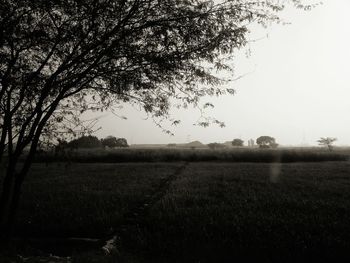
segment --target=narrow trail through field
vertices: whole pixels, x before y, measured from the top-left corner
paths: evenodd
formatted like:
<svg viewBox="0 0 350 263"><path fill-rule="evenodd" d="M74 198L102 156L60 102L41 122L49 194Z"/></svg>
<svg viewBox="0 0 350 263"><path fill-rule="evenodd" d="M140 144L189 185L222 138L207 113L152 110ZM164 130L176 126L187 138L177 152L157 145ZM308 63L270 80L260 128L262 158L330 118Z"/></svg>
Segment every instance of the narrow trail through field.
<svg viewBox="0 0 350 263"><path fill-rule="evenodd" d="M177 179L180 174L185 170L188 165L188 162L186 162L176 169L174 173L167 177L162 180L158 188L151 194L148 197L144 202L144 203L137 207L136 207L131 211L125 215L125 222L126 224L135 223L142 221L150 209L152 207L159 201L161 200L168 190L172 182Z"/></svg>
<svg viewBox="0 0 350 263"><path fill-rule="evenodd" d="M123 247L123 240L127 238L131 233L130 232L131 229L136 230L140 228L145 222L145 220L152 207L164 197L169 189L171 185L184 171L188 166L190 162L184 162L181 166L176 169L174 173L167 177L163 179L153 193L149 194L146 198L143 203L135 207L125 214L123 222L118 226L116 228L114 234L110 239L106 240L106 245L102 248L107 253L112 252L112 250L116 249L119 251L120 247Z"/></svg>

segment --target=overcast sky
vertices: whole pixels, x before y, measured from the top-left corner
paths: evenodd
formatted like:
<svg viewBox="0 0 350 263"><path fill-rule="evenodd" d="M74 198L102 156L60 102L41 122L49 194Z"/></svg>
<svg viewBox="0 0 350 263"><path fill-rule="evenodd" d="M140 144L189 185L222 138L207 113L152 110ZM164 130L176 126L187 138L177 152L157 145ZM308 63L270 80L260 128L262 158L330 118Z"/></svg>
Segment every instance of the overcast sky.
<svg viewBox="0 0 350 263"><path fill-rule="evenodd" d="M350 145L350 17L350 0L325 0L322 5L309 12L287 10L282 16L293 24L284 26L276 25L264 30L254 26L251 30L250 39L261 39L250 44L251 55L247 58L244 51L240 52L234 62L237 76L241 74L250 73L241 79L229 85L238 92L233 96L228 96L210 99L216 107L206 113L225 122L226 128L220 128L214 125L207 128L192 126L199 116L199 112L191 109L185 110L173 110L172 114L183 121L180 125L171 129L176 136L170 136L164 133L150 120L144 120L146 115L127 106L119 114L124 115L129 119L123 120L110 113L103 113L98 125L103 128L97 132L97 136L102 137L109 135L126 138L130 144L149 143L178 143L198 140L204 143L230 141L235 138L240 138L246 141L251 138L255 140L258 136L265 135L273 136L280 145L317 145L316 140L323 136L338 137L337 145Z"/></svg>

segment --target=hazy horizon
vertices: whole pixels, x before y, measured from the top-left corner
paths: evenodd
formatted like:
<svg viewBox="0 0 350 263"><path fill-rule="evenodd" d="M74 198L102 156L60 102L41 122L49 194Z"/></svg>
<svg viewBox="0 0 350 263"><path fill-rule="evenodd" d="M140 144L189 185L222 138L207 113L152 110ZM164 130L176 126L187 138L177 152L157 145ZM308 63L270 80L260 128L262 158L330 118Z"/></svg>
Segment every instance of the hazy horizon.
<svg viewBox="0 0 350 263"><path fill-rule="evenodd" d="M203 143L231 141L235 138L242 138L246 143L248 139L255 139L263 134L275 137L278 144L299 146L304 145L316 146L319 137L335 137L339 140L334 144L341 146L350 145L350 104L348 100L350 93L348 87L350 83L348 76L350 72L348 65L350 54L347 49L350 45L350 18L347 13L350 8L350 2L345 0L328 1L309 12L291 9L283 12L283 18L292 23L288 25L274 25L264 29L255 26L251 28L250 39L257 39L249 44L251 55L246 57L247 48L238 52L234 61L236 77L246 75L229 85L238 92L233 96L214 97L202 100L203 104L208 101L214 104L215 108L207 111L207 115L225 122L226 128L220 128L214 125L207 128L192 126L199 117L199 111L192 109L171 110L173 118L182 120L180 124L175 127L164 125L176 135L170 136L157 127L151 119L146 119L146 114L138 111L127 105L118 114L126 116L127 120L121 119L111 113L93 114L100 117L98 125L103 128L96 133L97 137L113 136L126 138L129 144L149 144L184 143L197 140Z"/></svg>

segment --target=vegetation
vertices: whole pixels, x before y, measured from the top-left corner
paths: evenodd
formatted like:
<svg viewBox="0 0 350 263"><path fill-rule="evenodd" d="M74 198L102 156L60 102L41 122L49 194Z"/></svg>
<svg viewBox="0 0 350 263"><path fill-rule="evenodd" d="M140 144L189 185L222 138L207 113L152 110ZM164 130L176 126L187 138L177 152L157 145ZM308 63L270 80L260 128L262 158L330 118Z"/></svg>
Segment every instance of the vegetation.
<svg viewBox="0 0 350 263"><path fill-rule="evenodd" d="M102 145L105 147L113 148L117 146L117 138L114 136L107 136L106 138L102 138L101 141Z"/></svg>
<svg viewBox="0 0 350 263"><path fill-rule="evenodd" d="M144 200L146 196L156 190L162 180L172 174L181 163L167 164L135 164L131 166L127 164L75 164L68 167L59 163L53 163L48 166L51 172L47 175L47 168L42 164L34 164L31 174L32 178L25 189L24 196L19 216L20 220L17 225L15 234L33 237L86 237L95 238L108 236L113 233L112 229L121 224L124 214Z"/></svg>
<svg viewBox="0 0 350 263"><path fill-rule="evenodd" d="M316 142L318 142L320 146L321 145L327 147L329 151L332 151L333 149L333 144L337 139L338 138L326 137L322 137Z"/></svg>
<svg viewBox="0 0 350 263"><path fill-rule="evenodd" d="M237 147L242 147L244 143L244 141L240 139L234 139L232 142L232 146Z"/></svg>
<svg viewBox="0 0 350 263"><path fill-rule="evenodd" d="M68 151L69 150L76 149L74 150L81 149L95 149L103 147L115 148L116 147L127 147L129 146L126 139L124 138L117 138L113 136L107 136L107 137L100 140L95 136L90 135L88 136L82 136L78 138L72 140L68 142L64 140L59 140L58 144L54 147L56 154L64 153Z"/></svg>
<svg viewBox="0 0 350 263"><path fill-rule="evenodd" d="M148 225L152 230L130 241L130 245L144 239L149 254L155 257L166 254L166 258L174 258L176 262L225 262L240 261L267 262L315 262L348 259L347 247L350 241L349 226L350 211L348 207L349 201L349 186L344 184L348 179L348 164L285 164L280 167L279 181L271 183L271 171L275 166L263 164L207 164L199 163L190 165L172 185L165 197L150 211ZM158 224L152 224L157 220Z"/></svg>
<svg viewBox="0 0 350 263"><path fill-rule="evenodd" d="M129 147L129 146L126 139L124 138L117 138L116 141L116 147Z"/></svg>
<svg viewBox="0 0 350 263"><path fill-rule="evenodd" d="M219 143L214 142L216 143L210 143L207 145L209 148L210 149L222 149L227 147L223 144Z"/></svg>
<svg viewBox="0 0 350 263"><path fill-rule="evenodd" d="M80 114L88 110L102 110L118 105L122 102L139 105L151 116L169 118L170 101L175 100L178 107L198 106L200 98L209 95L234 94L233 90L218 85L225 82L217 77L217 71L231 71L231 67L224 62L232 56L233 51L246 45L248 26L252 21L265 25L271 22L280 22L277 13L283 9L286 3L291 3L300 8L304 8L300 0L273 1L275 0L260 1L230 0L217 3L213 1L199 0L182 1L174 0L88 1L68 0L57 1L47 0L1 0L0 5L0 163L6 153L7 169L0 198L0 232L4 239L10 236L20 198L21 188L29 170L38 146L42 143L52 143L53 138L59 138L67 133L80 136L88 133L93 125L94 121L83 123L79 118ZM223 122L201 118L199 124L206 127L211 121L223 127ZM19 166L19 159L25 161ZM179 120L172 120L175 125Z"/></svg>
<svg viewBox="0 0 350 263"><path fill-rule="evenodd" d="M350 168L348 162L302 163L269 164L265 163L202 163L178 163L100 164L78 164L68 167L58 163L48 164L34 164L31 174L24 190L19 219L16 229L21 235L48 237L101 237L118 232L120 239L118 244L119 252L113 262L227 262L245 260L264 262L320 262L341 261L346 263L349 259L348 248L350 244L350 185L348 173ZM162 181L171 177L171 182L164 191L151 201L148 196L158 192ZM144 203L148 205L144 213L132 218L137 221L128 221L130 214L137 206L144 207ZM93 257L87 261L75 253L74 262L95 262ZM278 180L272 180L273 173L278 170ZM51 251L47 244L41 244L41 249ZM52 251L58 250L59 246L55 245ZM179 167L183 167L180 173L176 173Z"/></svg>
<svg viewBox="0 0 350 263"><path fill-rule="evenodd" d="M75 139L71 141L67 144L67 147L75 149L82 148L101 148L102 146L102 144L100 140L95 136L88 135L90 136L83 136L79 138Z"/></svg>
<svg viewBox="0 0 350 263"><path fill-rule="evenodd" d="M268 136L259 136L261 137L257 138L256 142L259 146L261 148L277 148L278 146L277 142L276 144L275 138Z"/></svg>
<svg viewBox="0 0 350 263"><path fill-rule="evenodd" d="M119 147L129 147L129 146L126 139L124 138L117 138L113 136L107 136L106 138L102 139L101 140L101 144L106 147L112 148Z"/></svg>
<svg viewBox="0 0 350 263"><path fill-rule="evenodd" d="M326 152L321 149L298 149L294 150L290 149L270 149L266 150L260 149L246 149L242 148L234 149L228 149L221 148L214 151L211 149L192 149L170 148L146 149L138 149L129 148L125 149L115 149L108 151L102 149L98 150L82 150L76 151L70 155L69 160L72 162L86 162L91 163L98 162L107 163L130 162L169 162L188 161L192 162L215 161L238 162L311 162L336 161L345 161L349 160L350 153L349 149L330 152ZM48 163L67 160L66 155L56 155L48 153L36 157L35 161Z"/></svg>

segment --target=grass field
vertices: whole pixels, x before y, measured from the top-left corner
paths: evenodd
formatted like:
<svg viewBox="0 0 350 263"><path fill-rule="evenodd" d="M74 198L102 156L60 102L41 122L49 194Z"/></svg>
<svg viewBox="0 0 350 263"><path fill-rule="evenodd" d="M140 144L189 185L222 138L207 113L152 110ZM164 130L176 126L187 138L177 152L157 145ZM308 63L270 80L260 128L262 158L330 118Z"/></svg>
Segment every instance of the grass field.
<svg viewBox="0 0 350 263"><path fill-rule="evenodd" d="M286 148L270 149L248 148L236 148L235 147L220 149L200 149L178 148L160 148L148 149L126 148L104 149L100 148L94 149L88 149L66 150L66 152L58 155L51 152L48 152L37 156L36 162L46 162L69 161L81 163L111 163L134 162L177 162L181 161L196 162L218 161L223 162L312 162L335 161L342 161L349 160L350 150L348 147L340 147L331 152L324 148L319 147L309 148Z"/></svg>
<svg viewBox="0 0 350 263"><path fill-rule="evenodd" d="M17 229L17 234L34 237L78 237L101 238L115 234L119 236L118 251L111 262L227 262L252 260L262 262L320 262L350 260L348 252L350 245L350 163L346 161L334 162L291 162L285 163L241 162L189 162L117 163L113 164L99 163L75 163L68 166L62 163L34 164L24 189ZM75 262L102 262L77 256Z"/></svg>

